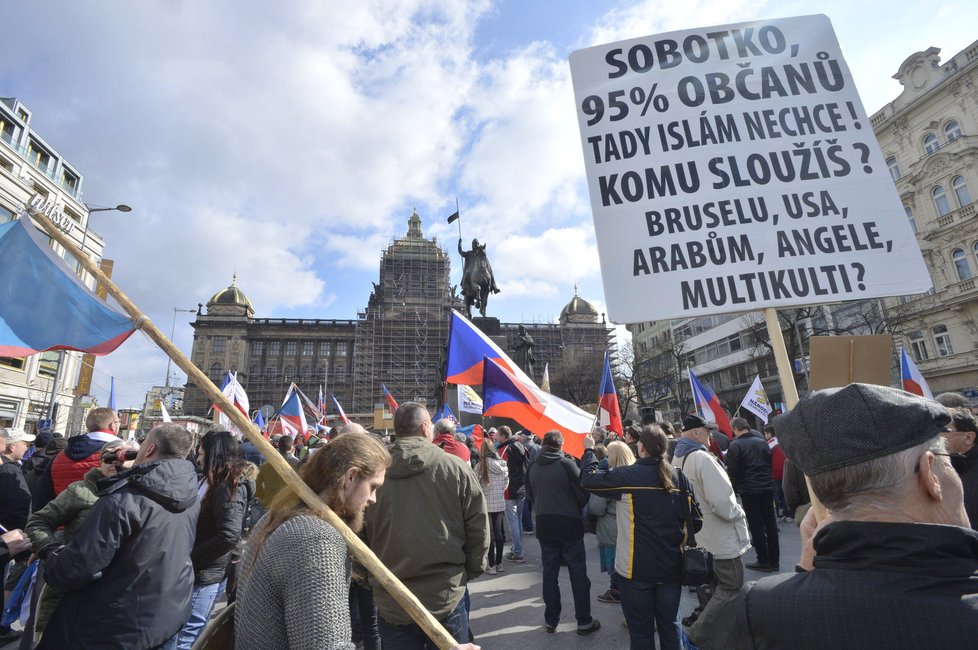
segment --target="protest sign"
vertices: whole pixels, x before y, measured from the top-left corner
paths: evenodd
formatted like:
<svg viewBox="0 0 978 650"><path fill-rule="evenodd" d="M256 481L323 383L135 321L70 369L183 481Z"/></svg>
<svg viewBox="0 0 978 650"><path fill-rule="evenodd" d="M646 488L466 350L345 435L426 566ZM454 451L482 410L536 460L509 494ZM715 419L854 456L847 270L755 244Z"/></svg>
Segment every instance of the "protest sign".
<svg viewBox="0 0 978 650"><path fill-rule="evenodd" d="M570 62L606 299L611 320L621 323L917 293L931 288L930 277L827 16L815 15L680 31L589 48L571 53Z"/></svg>

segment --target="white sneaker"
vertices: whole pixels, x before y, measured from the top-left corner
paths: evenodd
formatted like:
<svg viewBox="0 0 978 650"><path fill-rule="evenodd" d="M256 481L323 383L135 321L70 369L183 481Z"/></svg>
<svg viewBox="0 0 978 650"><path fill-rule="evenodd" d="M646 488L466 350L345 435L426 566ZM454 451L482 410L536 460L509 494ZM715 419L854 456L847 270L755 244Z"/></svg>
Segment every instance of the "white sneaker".
<svg viewBox="0 0 978 650"><path fill-rule="evenodd" d="M489 566L486 571L487 574L492 575L496 575L497 573L496 567L492 566Z"/></svg>
<svg viewBox="0 0 978 650"><path fill-rule="evenodd" d="M495 567L498 572L501 573L505 571L504 566L501 564L500 564Z"/></svg>

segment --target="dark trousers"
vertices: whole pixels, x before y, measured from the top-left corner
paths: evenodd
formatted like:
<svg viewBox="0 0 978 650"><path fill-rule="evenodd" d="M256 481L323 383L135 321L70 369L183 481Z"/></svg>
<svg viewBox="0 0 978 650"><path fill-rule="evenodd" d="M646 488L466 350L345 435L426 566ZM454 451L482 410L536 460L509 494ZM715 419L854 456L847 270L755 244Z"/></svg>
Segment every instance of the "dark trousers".
<svg viewBox="0 0 978 650"><path fill-rule="evenodd" d="M534 529L532 515L532 503L528 497L525 502L522 517L522 527L524 532L532 532Z"/></svg>
<svg viewBox="0 0 978 650"><path fill-rule="evenodd" d="M783 480L774 480L774 498L778 516L792 516L788 509L783 489Z"/></svg>
<svg viewBox="0 0 978 650"><path fill-rule="evenodd" d="M352 581L350 587L350 596L349 601L352 631L352 640L354 644L363 643L364 650L380 650L381 644L378 623L378 614L372 590Z"/></svg>
<svg viewBox="0 0 978 650"><path fill-rule="evenodd" d="M773 490L756 494L742 494L741 498L745 512L753 546L756 550L758 563L770 566L779 566L780 560L780 555L778 531L774 509Z"/></svg>
<svg viewBox="0 0 978 650"><path fill-rule="evenodd" d="M545 604L545 622L547 626L556 627L559 623L561 611L561 599L558 578L562 560L567 564L573 595L577 624L579 628L589 627L592 623L590 604L590 581L587 575L585 546L582 538L574 541L555 541L539 540L541 547L541 558L543 573L543 597Z"/></svg>
<svg viewBox="0 0 978 650"><path fill-rule="evenodd" d="M654 634L658 631L660 650L680 650L679 618L678 614L682 591L682 585L649 582L620 577L619 586L622 610L628 625L631 650L655 650Z"/></svg>
<svg viewBox="0 0 978 650"><path fill-rule="evenodd" d="M388 623L380 615L379 620L379 628L384 650L436 650L438 646L430 640L418 624L396 625ZM468 643L469 635L468 615L463 598L458 604L446 618L439 621L452 637L459 643Z"/></svg>
<svg viewBox="0 0 978 650"><path fill-rule="evenodd" d="M498 566L502 563L502 559L505 541L504 530L504 525L505 513L502 511L489 513L490 533L490 544L488 554L488 566Z"/></svg>

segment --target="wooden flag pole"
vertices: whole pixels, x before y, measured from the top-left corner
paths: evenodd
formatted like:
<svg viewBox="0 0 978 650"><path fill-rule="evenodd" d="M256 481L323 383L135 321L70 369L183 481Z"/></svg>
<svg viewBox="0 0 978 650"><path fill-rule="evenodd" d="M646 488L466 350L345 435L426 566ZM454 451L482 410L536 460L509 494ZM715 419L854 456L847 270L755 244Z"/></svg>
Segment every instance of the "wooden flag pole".
<svg viewBox="0 0 978 650"><path fill-rule="evenodd" d="M78 260L83 268L93 276L132 318L137 328L144 332L176 363L213 403L218 405L250 441L254 444L283 480L314 513L329 523L340 533L354 557L370 572L407 613L442 650L448 650L458 644L411 592L399 581L364 543L298 476L285 459L260 433L248 417L235 407L207 377L146 317L121 289L84 254L40 211L30 215L43 227L44 231L60 244Z"/></svg>
<svg viewBox="0 0 978 650"><path fill-rule="evenodd" d="M775 358L784 398L789 411L795 407L799 399L792 366L788 356L776 308L764 308L764 314L767 328ZM812 489L810 480L806 474L805 479L817 521L821 522L825 518L826 510L824 506L819 500Z"/></svg>

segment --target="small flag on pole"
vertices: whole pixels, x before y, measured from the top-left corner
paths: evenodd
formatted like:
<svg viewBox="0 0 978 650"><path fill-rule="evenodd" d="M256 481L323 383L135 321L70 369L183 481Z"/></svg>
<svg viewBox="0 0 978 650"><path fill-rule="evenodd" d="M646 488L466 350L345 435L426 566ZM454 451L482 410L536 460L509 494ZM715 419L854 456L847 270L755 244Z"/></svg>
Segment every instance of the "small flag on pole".
<svg viewBox="0 0 978 650"><path fill-rule="evenodd" d="M330 393L331 398L338 415L344 424L349 424L350 422L345 413L342 407L334 395Z"/></svg>
<svg viewBox="0 0 978 650"><path fill-rule="evenodd" d="M458 405L460 412L465 413L482 414L483 410L483 401L476 391L468 385L457 384L458 398Z"/></svg>
<svg viewBox="0 0 978 650"><path fill-rule="evenodd" d="M443 419L449 419L459 425L459 421L446 402L441 405L432 418L433 423Z"/></svg>
<svg viewBox="0 0 978 650"><path fill-rule="evenodd" d="M116 396L114 375L110 379L110 391L108 399L108 408L114 411L117 411Z"/></svg>
<svg viewBox="0 0 978 650"><path fill-rule="evenodd" d="M266 425L262 411L258 410L254 419L254 423L259 430L263 432L265 431Z"/></svg>
<svg viewBox="0 0 978 650"><path fill-rule="evenodd" d="M391 413L394 414L398 408L398 404L392 395L384 384L382 382L382 388L385 400Z"/></svg>
<svg viewBox="0 0 978 650"><path fill-rule="evenodd" d="M605 351L603 369L598 399L598 421L601 426L620 435L624 435L620 408L618 398L611 371L609 354Z"/></svg>
<svg viewBox="0 0 978 650"><path fill-rule="evenodd" d="M303 408L298 393L294 388L294 383L289 389L282 406L279 411L280 421L283 431L287 435L294 438L298 435L305 435L307 424Z"/></svg>
<svg viewBox="0 0 978 650"><path fill-rule="evenodd" d="M317 405L319 412L321 415L319 422L321 423L325 417L326 410L326 406L324 398L323 390L323 386L320 384L319 389Z"/></svg>
<svg viewBox="0 0 978 650"><path fill-rule="evenodd" d="M741 403L740 407L749 411L754 414L766 424L771 413L772 409L767 397L762 383L758 374Z"/></svg>
<svg viewBox="0 0 978 650"><path fill-rule="evenodd" d="M933 400L933 395L926 381L913 361L901 346L901 377L903 389L908 392Z"/></svg>
<svg viewBox="0 0 978 650"><path fill-rule="evenodd" d="M454 222L459 219L459 211L457 210L447 218L447 222L450 224Z"/></svg>

